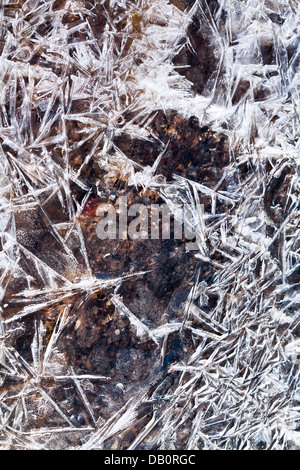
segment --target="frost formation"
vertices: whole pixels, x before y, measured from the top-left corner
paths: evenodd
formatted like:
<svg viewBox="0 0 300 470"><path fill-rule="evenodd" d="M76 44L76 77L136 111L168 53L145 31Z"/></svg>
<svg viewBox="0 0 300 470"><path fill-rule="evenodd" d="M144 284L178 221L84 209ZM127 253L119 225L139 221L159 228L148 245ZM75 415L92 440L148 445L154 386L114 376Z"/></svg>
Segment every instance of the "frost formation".
<svg viewBox="0 0 300 470"><path fill-rule="evenodd" d="M0 5L0 280L0 449L299 449L299 283L300 279L299 142L299 3L293 0L217 0L211 1L117 0L1 0ZM86 228L91 198L98 199L119 180L134 194L153 194L171 206L176 200L196 205L204 202L204 215L194 214L201 237L198 250L188 255L192 268L186 296L171 296L163 315L146 318L151 288L145 286L139 309L128 303L121 286L141 282L154 269L151 263L125 270L116 270L114 276L99 275L92 264ZM226 155L216 178L192 178L183 172L167 177L159 171L182 123L192 121L202 131L223 142ZM195 45L189 31L195 22L212 57L212 72L205 75L197 91L183 58L195 54ZM146 150L154 142L161 150L151 163L141 164L117 144L126 141L142 142ZM168 142L161 142L153 124L157 116L172 116ZM113 373L101 373L113 344L122 349L113 353ZM136 361L146 368L145 376L129 367ZM85 335L94 314L98 327ZM84 364L75 354L81 349L88 359ZM126 358L129 374L119 373ZM116 341L125 337L128 333L128 345ZM76 336L76 353L70 345ZM96 175L90 185L91 167Z"/></svg>

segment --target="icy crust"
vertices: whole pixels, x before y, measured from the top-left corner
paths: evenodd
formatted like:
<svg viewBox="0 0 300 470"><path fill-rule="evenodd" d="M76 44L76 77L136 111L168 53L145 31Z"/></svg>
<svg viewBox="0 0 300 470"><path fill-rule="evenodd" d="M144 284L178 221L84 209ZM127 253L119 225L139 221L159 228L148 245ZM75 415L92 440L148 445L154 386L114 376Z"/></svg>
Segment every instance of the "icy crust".
<svg viewBox="0 0 300 470"><path fill-rule="evenodd" d="M0 1L1 58L0 77L0 230L1 236L0 271L0 448L9 449L299 449L299 255L299 2L280 0L169 2L164 0L108 1L31 0L18 2ZM133 199L150 193L172 206L178 201L204 205L204 214L195 214L202 240L197 251L185 256L181 247L167 247L164 262L171 257L175 269L183 269L181 288L176 287L167 304L153 294L152 263L116 271L108 277L98 275L96 254L91 251L96 224L90 201L107 195L117 180L122 182ZM173 158L183 121L195 117L199 136L211 145L223 138L226 157L213 178L190 177L183 158L181 174L175 171L171 178L160 169L165 158ZM203 46L213 49L215 66L197 94L183 72L189 66L180 59L197 53L189 29L196 19L203 34ZM142 165L115 144L130 139L161 148L152 162ZM153 123L160 114L177 116L173 123L163 124L168 140L164 139ZM139 292L138 306L130 297L130 288ZM199 166L204 166L199 149Z"/></svg>

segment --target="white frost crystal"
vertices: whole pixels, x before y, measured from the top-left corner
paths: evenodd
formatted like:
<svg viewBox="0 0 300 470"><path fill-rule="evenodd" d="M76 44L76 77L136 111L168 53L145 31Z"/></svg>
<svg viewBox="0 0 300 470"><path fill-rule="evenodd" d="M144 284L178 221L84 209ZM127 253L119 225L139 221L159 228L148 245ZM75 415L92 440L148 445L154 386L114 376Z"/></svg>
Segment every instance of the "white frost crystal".
<svg viewBox="0 0 300 470"><path fill-rule="evenodd" d="M299 147L300 89L299 3L293 0L199 0L195 2L158 0L117 1L29 0L20 2L0 1L0 301L0 449L181 449L299 449L299 297L300 273ZM109 278L95 276L87 251L89 240L83 235L80 219L92 192L85 173L92 161L100 169L107 185L117 179L126 180L129 187L152 191L172 207L177 200L196 206L206 197L210 202L202 217L196 215L204 242L191 256L198 262L210 264L214 275L208 284L197 267L186 298L177 305L174 319L164 316L160 325L150 324L130 310L118 292L123 283L142 278L152 265ZM85 318L76 316L89 297L110 288L109 306L127 323L136 341L148 341L160 352L152 370L159 370L154 393L153 382L145 380L137 391L105 374L79 370L66 359L64 345L74 329L80 332ZM152 167L134 161L116 145L116 137L152 142L157 139L151 125L157 113L176 113L186 120L194 116L200 125L226 137L230 160L222 167L222 177L216 186L177 174L169 181L160 175L160 164L169 150L165 147ZM196 16L205 35L207 48L212 48L216 66L199 93L181 72L190 66L174 66L174 58L184 50L194 53L189 29ZM167 363L169 336L183 331L192 339L193 349ZM102 390L105 403L107 389L122 396L123 403L109 406L110 415L101 414L91 398L97 387ZM149 421L141 422L139 409L152 405ZM36 248L46 233L52 248ZM127 444L125 432L134 428L136 436ZM82 151L83 160L73 163L73 151ZM141 354L137 348L129 360L138 362ZM79 200L74 197L74 186L85 195ZM171 388L166 385L172 374L178 374ZM141 309L148 308L146 287ZM166 378L160 371L161 364L166 364ZM84 154L85 142L93 142ZM116 325L115 337L123 337ZM217 300L208 308L211 295ZM100 15L99 25L91 27Z"/></svg>

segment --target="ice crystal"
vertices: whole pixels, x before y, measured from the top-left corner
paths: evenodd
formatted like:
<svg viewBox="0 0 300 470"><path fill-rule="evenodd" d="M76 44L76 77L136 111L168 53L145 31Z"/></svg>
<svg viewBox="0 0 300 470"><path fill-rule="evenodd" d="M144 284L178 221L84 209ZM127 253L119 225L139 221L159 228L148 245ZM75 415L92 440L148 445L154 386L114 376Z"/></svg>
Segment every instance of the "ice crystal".
<svg viewBox="0 0 300 470"><path fill-rule="evenodd" d="M7 449L299 449L299 283L300 279L299 142L299 3L293 0L173 0L90 0L31 0L23 1L0 0L0 289L0 448ZM201 241L197 251L185 254L180 244L158 245L131 259L120 243L95 243L97 203L119 197L124 187L131 199L153 197L173 206L177 201L204 206L204 213L194 213ZM128 248L134 252L140 241ZM171 272L163 265L169 259Z"/></svg>

